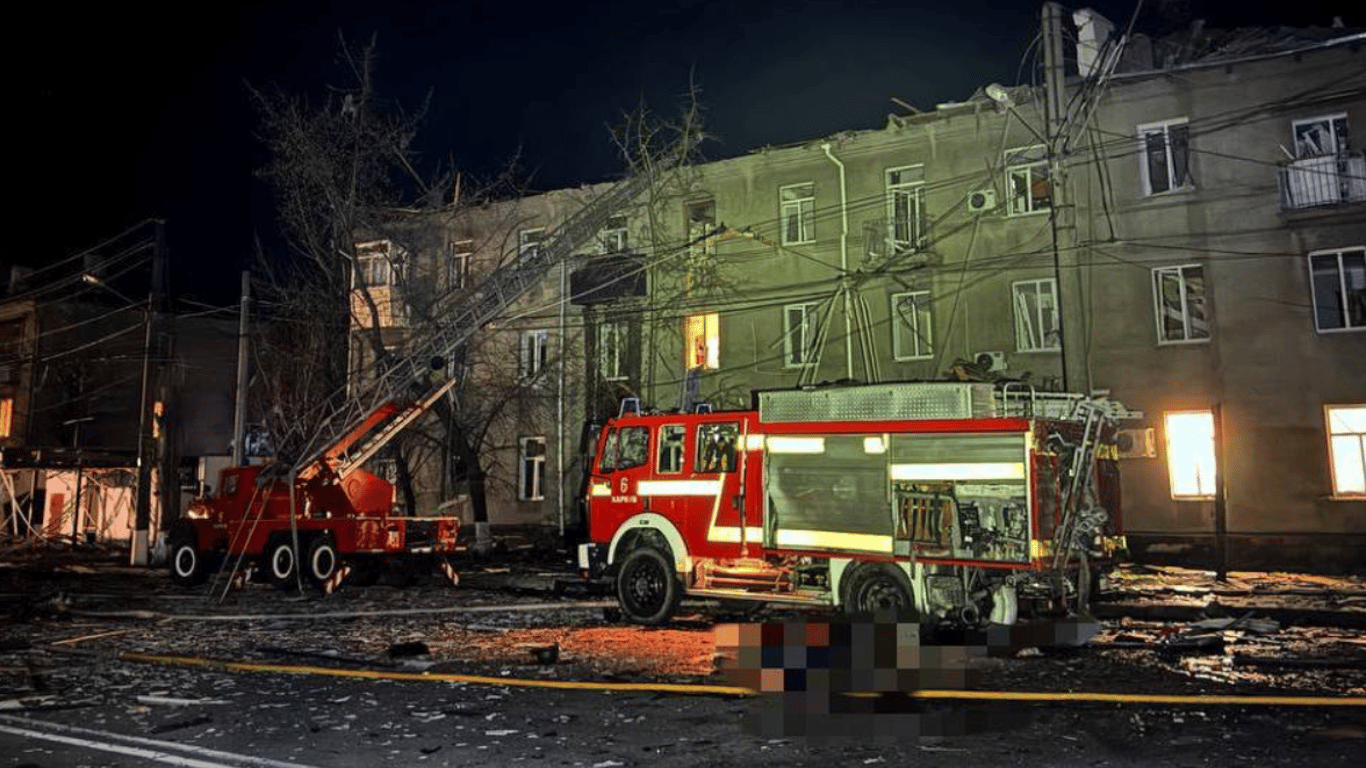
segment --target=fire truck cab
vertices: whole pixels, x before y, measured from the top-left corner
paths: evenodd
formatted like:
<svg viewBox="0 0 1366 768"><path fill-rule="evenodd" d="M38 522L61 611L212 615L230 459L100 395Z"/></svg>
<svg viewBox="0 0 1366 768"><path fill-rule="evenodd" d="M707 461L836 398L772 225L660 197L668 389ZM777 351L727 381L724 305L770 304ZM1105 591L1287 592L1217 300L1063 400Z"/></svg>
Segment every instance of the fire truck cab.
<svg viewBox="0 0 1366 768"><path fill-rule="evenodd" d="M742 411L647 414L626 410L601 429L587 487L589 541L578 549L581 570L612 577L624 616L637 623L667 622L683 596L839 607L859 612L886 609L914 612L925 623L1014 623L1022 596L1084 602L1087 579L1077 577L1122 546L1117 475L1110 439L1123 408L1114 402L973 383L929 382L756 392L756 408Z"/></svg>

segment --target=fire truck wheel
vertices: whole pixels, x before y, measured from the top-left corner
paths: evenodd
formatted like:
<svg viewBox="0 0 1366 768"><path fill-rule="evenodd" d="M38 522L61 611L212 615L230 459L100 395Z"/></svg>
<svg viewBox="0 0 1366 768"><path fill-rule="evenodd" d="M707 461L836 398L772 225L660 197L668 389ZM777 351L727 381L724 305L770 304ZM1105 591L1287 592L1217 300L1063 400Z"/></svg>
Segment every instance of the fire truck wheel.
<svg viewBox="0 0 1366 768"><path fill-rule="evenodd" d="M188 535L179 531L171 540L170 549L170 568L172 581L180 585L191 586L203 583L207 574L205 554L198 549L196 541L192 533Z"/></svg>
<svg viewBox="0 0 1366 768"><path fill-rule="evenodd" d="M850 577L847 594L849 611L861 613L869 613L890 611L915 614L916 608L912 588L908 578L899 568L883 563L864 563Z"/></svg>
<svg viewBox="0 0 1366 768"><path fill-rule="evenodd" d="M264 569L269 580L279 586L284 587L293 586L296 563L295 553L290 538L276 536L268 541L264 553Z"/></svg>
<svg viewBox="0 0 1366 768"><path fill-rule="evenodd" d="M306 557L306 573L312 582L321 588L336 572L340 564L340 559L337 552L335 540L330 533L323 533L313 538L308 547Z"/></svg>
<svg viewBox="0 0 1366 768"><path fill-rule="evenodd" d="M655 625L667 622L676 609L681 598L681 586L668 558L655 547L643 546L631 551L623 562L617 576L617 593L623 615L630 621L638 624Z"/></svg>

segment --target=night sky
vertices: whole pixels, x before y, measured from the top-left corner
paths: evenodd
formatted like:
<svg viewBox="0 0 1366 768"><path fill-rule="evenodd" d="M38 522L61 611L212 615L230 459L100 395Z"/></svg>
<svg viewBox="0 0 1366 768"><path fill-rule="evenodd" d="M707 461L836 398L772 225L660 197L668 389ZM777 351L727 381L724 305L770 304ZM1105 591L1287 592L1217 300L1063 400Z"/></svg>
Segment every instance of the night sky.
<svg viewBox="0 0 1366 768"><path fill-rule="evenodd" d="M426 156L477 175L492 174L520 152L523 181L534 190L609 179L621 169L605 129L643 97L658 111L668 113L693 76L701 86L709 131L719 139L702 148L708 158L732 157L758 146L811 139L846 129L881 127L896 97L922 109L965 98L990 81L1021 82L1034 76L1022 57L1038 29L1038 0L703 2L690 1L533 4L512 2L309 2L135 8L122 4L77 11L53 2L10 13L6 65L16 92L6 109L13 150L10 231L0 250L5 262L50 264L151 215L167 219L176 295L229 303L255 234L274 242L270 191L252 175L264 161L244 83L321 97L325 84L345 82L335 63L338 31L355 41L378 35L380 94L415 107L430 89L434 102L419 144ZM1205 17L1211 27L1259 24L1327 25L1337 13L1349 24L1366 25L1358 0L1281 3L1146 0L1138 31L1187 26L1191 17ZM1134 4L1109 0L1089 3L1120 25L1127 23Z"/></svg>

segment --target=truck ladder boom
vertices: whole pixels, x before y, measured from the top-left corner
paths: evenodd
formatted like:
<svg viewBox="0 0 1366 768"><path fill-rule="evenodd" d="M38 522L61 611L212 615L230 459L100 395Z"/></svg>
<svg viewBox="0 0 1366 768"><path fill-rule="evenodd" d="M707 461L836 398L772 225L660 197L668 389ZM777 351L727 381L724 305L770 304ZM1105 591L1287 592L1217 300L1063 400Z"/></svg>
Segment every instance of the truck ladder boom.
<svg viewBox="0 0 1366 768"><path fill-rule="evenodd" d="M301 478L312 477L327 463L344 477L374 455L437 402L456 383L451 377L435 385L427 384L433 369L452 359L480 327L503 316L511 306L604 226L609 217L626 205L649 186L651 177L637 174L621 180L574 214L555 230L544 245L521 252L511 263L499 268L472 293L455 288L437 300L433 311L434 325L415 334L405 355L393 359L360 393L323 417L301 459L294 467ZM677 142L662 158L661 165L665 171L683 162L692 146ZM366 433L374 433L353 457L345 454ZM399 402L412 402L408 407L395 407Z"/></svg>

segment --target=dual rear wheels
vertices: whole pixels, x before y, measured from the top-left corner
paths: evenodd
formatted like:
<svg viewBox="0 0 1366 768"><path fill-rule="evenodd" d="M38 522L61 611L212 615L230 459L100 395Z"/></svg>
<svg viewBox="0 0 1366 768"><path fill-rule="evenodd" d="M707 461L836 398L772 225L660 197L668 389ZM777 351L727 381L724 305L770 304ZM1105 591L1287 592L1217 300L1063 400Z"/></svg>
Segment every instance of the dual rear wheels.
<svg viewBox="0 0 1366 768"><path fill-rule="evenodd" d="M321 589L334 577L341 565L341 561L334 536L329 532L325 531L301 540L301 545L304 577L315 586ZM269 539L262 555L265 574L269 581L283 588L292 587L296 581L296 570L300 558L296 557L292 535L276 535Z"/></svg>

